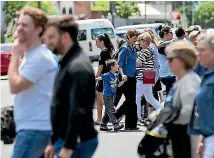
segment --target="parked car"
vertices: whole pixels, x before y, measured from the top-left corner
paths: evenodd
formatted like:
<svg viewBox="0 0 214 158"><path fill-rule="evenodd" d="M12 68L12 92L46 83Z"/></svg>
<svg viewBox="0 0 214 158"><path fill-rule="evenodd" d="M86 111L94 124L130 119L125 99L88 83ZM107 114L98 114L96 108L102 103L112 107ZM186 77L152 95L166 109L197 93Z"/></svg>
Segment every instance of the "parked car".
<svg viewBox="0 0 214 158"><path fill-rule="evenodd" d="M136 29L137 31L140 30L144 30L150 28L154 31L155 35L159 38L158 31L159 33L158 28L160 25L166 26L162 23L154 23L152 24L142 24L134 25L122 26L115 28L116 35L117 35L121 38L123 38L125 33L126 33L128 29Z"/></svg>
<svg viewBox="0 0 214 158"><path fill-rule="evenodd" d="M12 55L11 52L11 44L1 44L0 48L1 52L1 75L7 75L10 61Z"/></svg>

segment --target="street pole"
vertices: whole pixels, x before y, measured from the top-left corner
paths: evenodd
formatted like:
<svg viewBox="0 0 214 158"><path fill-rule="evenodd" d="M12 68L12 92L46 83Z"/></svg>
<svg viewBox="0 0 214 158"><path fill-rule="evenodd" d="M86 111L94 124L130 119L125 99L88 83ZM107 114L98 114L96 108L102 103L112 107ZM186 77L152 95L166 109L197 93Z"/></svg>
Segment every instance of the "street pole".
<svg viewBox="0 0 214 158"><path fill-rule="evenodd" d="M146 4L146 0L145 2L145 22L147 25L147 13L146 12L147 10L146 7L147 9Z"/></svg>
<svg viewBox="0 0 214 158"><path fill-rule="evenodd" d="M41 8L41 1L37 1L37 7L40 8Z"/></svg>
<svg viewBox="0 0 214 158"><path fill-rule="evenodd" d="M185 6L185 1L183 1L183 13L184 21L182 22L186 22L185 19L186 21L186 17Z"/></svg>
<svg viewBox="0 0 214 158"><path fill-rule="evenodd" d="M166 7L167 9L166 2L165 0L165 26L166 24L166 16L167 12Z"/></svg>
<svg viewBox="0 0 214 158"><path fill-rule="evenodd" d="M194 1L192 1L192 27L194 24Z"/></svg>
<svg viewBox="0 0 214 158"><path fill-rule="evenodd" d="M112 25L115 26L115 19L114 21L115 17L115 12L114 1L110 1L110 11L112 19Z"/></svg>

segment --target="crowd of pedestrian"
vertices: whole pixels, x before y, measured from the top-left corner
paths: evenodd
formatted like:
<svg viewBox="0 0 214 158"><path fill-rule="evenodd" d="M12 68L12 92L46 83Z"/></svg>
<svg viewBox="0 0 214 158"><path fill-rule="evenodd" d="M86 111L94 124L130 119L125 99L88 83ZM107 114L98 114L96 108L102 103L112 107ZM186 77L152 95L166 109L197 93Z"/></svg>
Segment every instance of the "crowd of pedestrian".
<svg viewBox="0 0 214 158"><path fill-rule="evenodd" d="M115 94L115 100L112 109L114 104L116 109L115 116L119 123L125 115L125 131L139 130L138 125L146 125L146 120L149 120L148 115L153 111L158 111L156 125L163 124L167 132L167 140L170 140L174 158L179 158L183 157L187 158L200 156L206 158L212 158L214 155L213 142L214 130L214 124L209 121L214 119L211 115L214 107L213 70L213 46L214 32L211 30L206 33L202 33L200 26L195 25L185 29L180 25L175 31L176 38L173 39L173 32L171 27L167 26L162 26L158 27L160 40L155 36L152 29L148 29L142 32L138 32L134 29L128 30L114 56L112 57L118 61L119 66L118 75L118 80L125 81L123 85L114 90ZM162 91L162 87L165 87L166 99L162 107L159 92ZM200 153L202 147L198 147L199 134L204 144L203 155ZM117 108L122 94L126 97L123 104ZM99 62L99 66L104 67L108 62L108 58L105 62ZM109 128L103 129L101 124L100 131L109 131ZM196 127L197 134L191 131ZM205 114L209 108L209 112L205 119ZM99 116L102 114L101 111L97 111ZM96 125L100 125L97 119ZM106 74L101 72L101 76ZM111 55L108 51L106 54ZM106 92L104 87L103 91ZM104 102L105 107L107 107Z"/></svg>
<svg viewBox="0 0 214 158"><path fill-rule="evenodd" d="M122 129L128 131L139 130L139 126L145 126L150 113L158 111L157 118L153 123L157 126L161 124L166 128L168 134L166 139L170 140L174 158L194 158L198 155L202 158L214 158L214 33L211 29L202 34L200 26L192 26L185 30L181 25L175 31L177 38L173 39L172 27L166 26L159 26L159 41L151 28L139 33L134 29L129 29L119 44L118 48L114 48L108 35L103 33L96 37L96 45L101 50L98 69L95 75L91 62L80 46L78 40L78 25L71 16L58 17L48 20L47 15L39 9L31 7L25 7L21 9L17 24L15 41L12 47L12 57L9 68L9 81L11 93L15 94L14 109L14 119L16 127L16 136L13 149L12 158L37 158L41 157L50 158L56 156L62 158L91 158L96 150L98 144L97 131L94 126L100 126L100 131L118 131ZM93 113L95 98L97 99L97 120L93 120ZM165 86L166 100L161 105L161 88ZM118 105L122 95L126 97L122 105ZM113 130L107 126L110 121L113 125ZM120 122L125 117L125 126ZM104 116L102 116L103 104L105 108Z"/></svg>

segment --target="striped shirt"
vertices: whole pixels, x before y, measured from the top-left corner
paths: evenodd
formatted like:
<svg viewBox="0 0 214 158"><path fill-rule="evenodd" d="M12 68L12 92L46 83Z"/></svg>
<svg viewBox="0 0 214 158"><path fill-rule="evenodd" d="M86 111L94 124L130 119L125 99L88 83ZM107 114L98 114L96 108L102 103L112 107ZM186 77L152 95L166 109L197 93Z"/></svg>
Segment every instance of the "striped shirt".
<svg viewBox="0 0 214 158"><path fill-rule="evenodd" d="M137 80L143 80L143 72L146 70L154 70L154 53L151 47L146 48L148 49L143 49L140 51L136 53L138 54L137 61L137 65L136 69L137 73L137 77L136 75ZM139 64L140 63L142 64Z"/></svg>

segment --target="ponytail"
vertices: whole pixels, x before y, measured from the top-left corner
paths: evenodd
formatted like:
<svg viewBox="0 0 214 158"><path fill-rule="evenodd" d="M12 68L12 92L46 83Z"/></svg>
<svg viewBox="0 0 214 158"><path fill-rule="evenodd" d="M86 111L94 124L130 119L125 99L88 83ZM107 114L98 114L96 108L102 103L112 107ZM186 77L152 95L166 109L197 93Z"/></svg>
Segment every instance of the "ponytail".
<svg viewBox="0 0 214 158"><path fill-rule="evenodd" d="M115 49L111 41L109 36L105 33L103 34L97 35L97 37L99 40L104 42L104 46L107 48L110 53L111 57L112 55L113 54Z"/></svg>
<svg viewBox="0 0 214 158"><path fill-rule="evenodd" d="M105 33L104 34L105 38L104 39L104 45L108 50L108 52L109 50L111 57L115 49L111 41L109 36Z"/></svg>

